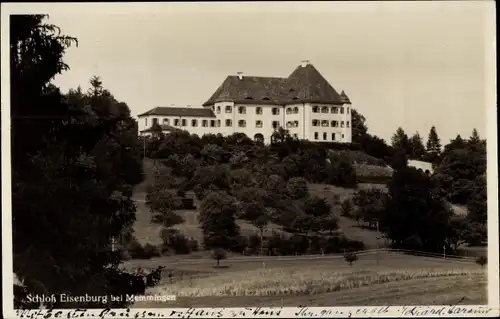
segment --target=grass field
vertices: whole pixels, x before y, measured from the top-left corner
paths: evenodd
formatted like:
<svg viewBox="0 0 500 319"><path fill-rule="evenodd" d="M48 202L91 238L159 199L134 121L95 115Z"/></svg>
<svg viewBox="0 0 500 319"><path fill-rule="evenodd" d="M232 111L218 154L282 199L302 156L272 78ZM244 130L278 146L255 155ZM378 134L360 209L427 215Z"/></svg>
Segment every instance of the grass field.
<svg viewBox="0 0 500 319"><path fill-rule="evenodd" d="M310 306L341 305L420 304L439 304L456 302L462 298L462 304L483 304L487 302L486 281L486 271L478 265L472 263L379 252L378 256L368 255L361 256L351 267L341 258L318 257L306 260L267 258L264 265L261 260L244 259L226 260L221 262L228 268L213 268L214 262L209 260L171 262L170 269L175 270L172 280L164 279L160 285L149 290L147 294L159 294L176 295L179 299L175 302L144 302L136 303L135 307L154 307L253 306L295 306L299 304L306 304Z"/></svg>

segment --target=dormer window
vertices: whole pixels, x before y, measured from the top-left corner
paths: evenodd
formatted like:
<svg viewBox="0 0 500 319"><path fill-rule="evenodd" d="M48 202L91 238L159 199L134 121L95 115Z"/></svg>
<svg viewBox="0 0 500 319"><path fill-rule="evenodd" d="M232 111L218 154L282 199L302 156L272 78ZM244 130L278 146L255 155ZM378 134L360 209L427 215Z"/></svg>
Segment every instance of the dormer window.
<svg viewBox="0 0 500 319"><path fill-rule="evenodd" d="M295 92L295 91L292 87L291 89L290 87L289 92Z"/></svg>
<svg viewBox="0 0 500 319"><path fill-rule="evenodd" d="M292 100L298 100L298 98L297 97L293 97Z"/></svg>
<svg viewBox="0 0 500 319"><path fill-rule="evenodd" d="M263 97L262 100L270 101L268 100L271 100L267 97Z"/></svg>
<svg viewBox="0 0 500 319"><path fill-rule="evenodd" d="M250 96L245 97L246 100L252 100L254 99Z"/></svg>

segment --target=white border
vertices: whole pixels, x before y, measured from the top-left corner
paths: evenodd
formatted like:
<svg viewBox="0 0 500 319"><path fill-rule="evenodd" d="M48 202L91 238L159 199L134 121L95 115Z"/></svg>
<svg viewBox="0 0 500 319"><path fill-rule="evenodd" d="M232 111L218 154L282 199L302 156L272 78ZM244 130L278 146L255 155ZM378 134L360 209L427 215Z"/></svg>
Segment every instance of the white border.
<svg viewBox="0 0 500 319"><path fill-rule="evenodd" d="M48 311L40 310L14 312L13 305L12 234L11 229L11 204L10 139L9 44L9 15L17 13L46 13L55 14L70 11L82 13L118 14L143 13L153 13L162 10L174 10L180 13L198 11L203 7L203 11L260 11L264 9L268 11L323 11L332 9L332 2L314 2L314 6L309 2L301 2L203 3L125 3L60 3L56 4L44 3L1 3L1 38L2 42L1 63L2 128L1 132L2 146L2 243L3 302L4 317L9 318L17 317L22 314L36 317L45 315ZM488 173L487 177L488 201L488 284L489 306L427 306L405 307L311 307L307 308L311 313L305 317L315 316L320 317L408 317L419 316L442 317L474 317L481 316L494 317L499 315L499 271L498 200L491 200L497 198L498 182L497 159L496 82L495 2L474 2L485 7L486 68L488 85L485 89L486 99ZM178 316L181 312L189 318L210 317L206 315L197 315L195 310L168 308L166 309L131 309L127 317L133 317L137 314L141 318ZM197 308L197 310L219 311L222 317L242 316L244 311L246 317L260 317L247 308ZM377 10L378 4L388 4L383 2L372 2L369 7L363 2L334 2L335 10L344 10L348 11L354 7L369 10ZM269 318L286 317L297 317L300 308L289 307L287 308L261 308L261 310L275 312L264 316ZM115 315L97 310L86 311L89 316L105 318L118 316L126 310L117 310ZM418 2L405 2L405 9L411 10ZM78 310L62 310L58 315L63 317ZM470 313L455 313L456 309L468 310ZM330 315L325 315L324 310L331 311ZM484 312L488 307L490 312ZM51 315L56 315L57 309Z"/></svg>

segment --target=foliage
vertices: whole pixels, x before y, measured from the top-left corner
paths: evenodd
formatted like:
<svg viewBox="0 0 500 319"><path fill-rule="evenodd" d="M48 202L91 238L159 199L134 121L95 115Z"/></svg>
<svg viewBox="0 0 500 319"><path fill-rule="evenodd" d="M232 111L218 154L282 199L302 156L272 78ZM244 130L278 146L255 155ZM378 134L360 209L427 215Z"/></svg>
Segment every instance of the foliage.
<svg viewBox="0 0 500 319"><path fill-rule="evenodd" d="M376 188L371 189L363 190L356 192L352 200L354 205L357 205L354 214L356 220L361 220L369 224L369 227L373 227L375 226L386 209L388 198L387 194L383 191Z"/></svg>
<svg viewBox="0 0 500 319"><path fill-rule="evenodd" d="M162 250L163 253L168 253L172 252L176 254L189 254L192 250L193 244L182 234L178 230L174 229L163 228L160 233L161 238L163 243Z"/></svg>
<svg viewBox="0 0 500 319"><path fill-rule="evenodd" d="M450 202L458 204L467 204L470 200L471 209L476 217L472 218L478 220L482 220L481 216L486 217L486 180L485 176L486 172L486 143L482 141L472 143L468 142L464 144L463 142L455 140L445 147L445 155L442 159L440 164L435 170L435 182L440 193L447 198Z"/></svg>
<svg viewBox="0 0 500 319"><path fill-rule="evenodd" d="M420 136L418 132L417 132L408 140L409 146L409 154L408 154L411 159L421 160L423 159L426 152L426 149L424 145L422 137Z"/></svg>
<svg viewBox="0 0 500 319"><path fill-rule="evenodd" d="M451 209L441 198L435 196L433 192L434 186L430 178L426 175L413 168L405 168L395 172L392 180L389 184L389 195L386 208L379 218L380 229L393 244L397 248L435 252L441 251L449 232L449 220L453 213Z"/></svg>
<svg viewBox="0 0 500 319"><path fill-rule="evenodd" d="M357 261L358 260L358 256L353 252L349 252L342 255L344 256L344 260L352 266L353 262Z"/></svg>
<svg viewBox="0 0 500 319"><path fill-rule="evenodd" d="M199 217L200 227L202 230L205 237L204 240L205 247L210 249L215 247L229 249L230 238L237 236L239 233L239 226L235 224L235 219L237 211L236 199L224 191L216 191L214 192L209 192L205 198L201 202L199 209Z"/></svg>
<svg viewBox="0 0 500 319"><path fill-rule="evenodd" d="M288 180L287 185L287 191L289 196L293 199L301 199L307 197L309 193L307 180L303 178L299 177L295 177Z"/></svg>
<svg viewBox="0 0 500 319"><path fill-rule="evenodd" d="M98 77L91 78L91 89L85 93L79 88L64 94L50 82L55 76L68 69L62 58L66 49L75 43L76 39L63 35L57 27L46 23L44 15L12 15L10 19L10 39L11 123L13 254L13 270L25 285L22 291L35 294L105 295L111 293L118 295L125 293L138 294L155 281L144 282L143 276L131 281L130 276L117 268L123 253L110 250L110 238L118 236L135 221L135 206L131 199L132 187L142 180L141 145L137 137L137 125L125 103L117 101L110 92L104 89ZM17 302L29 307L22 295L17 295ZM102 304L78 304L78 307L102 307ZM76 305L56 303L56 307L74 308ZM115 307L126 307L126 302L109 305Z"/></svg>
<svg viewBox="0 0 500 319"><path fill-rule="evenodd" d="M366 124L366 118L355 109L351 109L351 113L352 141L355 143L362 143L363 139L366 135L368 130L368 128Z"/></svg>
<svg viewBox="0 0 500 319"><path fill-rule="evenodd" d="M435 126L432 126L429 133L428 139L426 145L426 153L425 160L434 163L439 162L441 151L441 143L436 130Z"/></svg>
<svg viewBox="0 0 500 319"><path fill-rule="evenodd" d="M408 155L410 152L410 144L408 136L405 132L402 127L398 127L396 133L392 136L391 140L391 144L395 151L400 152L405 155Z"/></svg>
<svg viewBox="0 0 500 319"><path fill-rule="evenodd" d="M343 156L338 155L334 154L335 155L330 156L329 161L330 161L328 169L328 182L333 185L347 187L355 188L357 184L356 177L356 173L351 162Z"/></svg>
<svg viewBox="0 0 500 319"><path fill-rule="evenodd" d="M220 267L220 260L226 259L227 258L227 254L225 250L220 248L216 248L212 250L211 253L212 258L216 260L217 264L215 265L218 267Z"/></svg>

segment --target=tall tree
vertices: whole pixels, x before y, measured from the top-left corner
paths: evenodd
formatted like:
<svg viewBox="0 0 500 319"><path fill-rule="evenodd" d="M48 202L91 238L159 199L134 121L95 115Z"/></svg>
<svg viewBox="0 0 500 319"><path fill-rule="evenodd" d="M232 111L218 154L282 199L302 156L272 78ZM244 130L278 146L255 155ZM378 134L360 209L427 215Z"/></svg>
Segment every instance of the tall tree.
<svg viewBox="0 0 500 319"><path fill-rule="evenodd" d="M406 155L408 155L409 151L409 139L402 127L398 127L397 131L396 132L391 139L391 144L395 151L400 151L404 153Z"/></svg>
<svg viewBox="0 0 500 319"><path fill-rule="evenodd" d="M351 122L352 139L353 143L361 143L363 139L363 137L367 134L368 128L366 124L366 118L360 113L356 110L355 109L351 109Z"/></svg>
<svg viewBox="0 0 500 319"><path fill-rule="evenodd" d="M422 159L425 153L425 147L423 143L423 139L422 138L418 132L416 132L409 140L410 155L409 153L410 158L420 160Z"/></svg>
<svg viewBox="0 0 500 319"><path fill-rule="evenodd" d="M478 144L482 141L481 140L477 131L478 130L474 128L470 137L468 141L468 143L473 144Z"/></svg>
<svg viewBox="0 0 500 319"><path fill-rule="evenodd" d="M431 162L434 163L439 160L439 159L441 152L441 143L436 130L435 126L432 126L429 133L428 139L426 145L426 160Z"/></svg>
<svg viewBox="0 0 500 319"><path fill-rule="evenodd" d="M110 238L119 236L123 230L128 229L135 219L135 207L130 197L132 186L141 180L141 164L137 146L137 127L126 104L117 102L108 92L97 92L93 95L81 93L81 89L70 91L65 97L50 81L55 75L69 69L62 59L65 50L77 40L61 34L58 27L45 23L43 15L12 15L10 21L12 166L13 270L23 284L23 288L15 288L15 306L20 307L38 307L25 298L27 294L50 294L95 295L144 293L145 285L143 278L135 280L118 269L119 254L110 250ZM75 308L75 303L57 303L53 306ZM77 307L103 307L100 303L81 304ZM125 306L125 302L110 306Z"/></svg>
<svg viewBox="0 0 500 319"><path fill-rule="evenodd" d="M421 174L418 170L408 167L396 171L389 185L389 194L387 204L387 209L380 216L379 220L380 224L380 228L392 242L395 247L403 247L406 249L413 249L437 252L440 252L449 234L449 220L453 213L443 200L433 195L432 191L434 186L428 176Z"/></svg>

